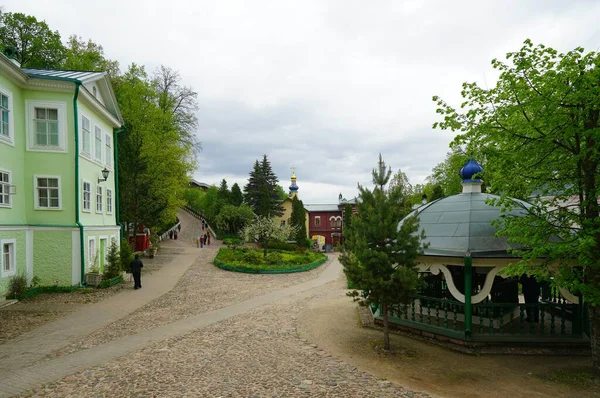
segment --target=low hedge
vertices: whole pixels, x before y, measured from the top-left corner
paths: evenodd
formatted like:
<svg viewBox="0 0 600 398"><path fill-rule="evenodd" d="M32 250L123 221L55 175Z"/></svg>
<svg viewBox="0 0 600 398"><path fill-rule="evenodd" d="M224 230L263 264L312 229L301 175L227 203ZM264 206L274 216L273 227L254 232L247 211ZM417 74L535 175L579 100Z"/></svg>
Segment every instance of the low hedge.
<svg viewBox="0 0 600 398"><path fill-rule="evenodd" d="M17 299L22 300L27 298L32 297L38 294L47 293L69 293L80 289L80 287L76 285L74 286L62 286L55 285L51 286L37 286L29 288L17 297Z"/></svg>
<svg viewBox="0 0 600 398"><path fill-rule="evenodd" d="M320 253L314 255L318 258L311 262L303 264L291 264L287 263L279 264L252 264L248 263L236 264L228 264L218 258L221 256L232 257L224 255L228 249L221 248L218 253L213 263L218 267L222 269L235 272L261 274L270 274L291 273L308 271L316 268L327 261L328 257L325 255ZM259 252L262 259L262 250L250 249L243 248L245 249L236 249L241 253L243 253L244 258L255 257L254 255L248 256L251 251ZM269 252L274 254L278 252ZM271 256L273 259L275 256Z"/></svg>
<svg viewBox="0 0 600 398"><path fill-rule="evenodd" d="M123 277L124 276L120 275L113 278L105 280L103 280L98 284L98 288L107 288L117 284L123 282Z"/></svg>

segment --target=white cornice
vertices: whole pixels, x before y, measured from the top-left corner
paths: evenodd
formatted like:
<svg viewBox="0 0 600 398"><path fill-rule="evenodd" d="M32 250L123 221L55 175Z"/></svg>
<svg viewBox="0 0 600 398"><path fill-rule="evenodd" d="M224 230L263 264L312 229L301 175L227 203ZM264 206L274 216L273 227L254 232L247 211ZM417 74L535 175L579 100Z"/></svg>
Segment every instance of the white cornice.
<svg viewBox="0 0 600 398"><path fill-rule="evenodd" d="M28 76L24 73L15 65L7 58L3 54L0 57L0 72L7 77L16 82L20 86L26 85Z"/></svg>
<svg viewBox="0 0 600 398"><path fill-rule="evenodd" d="M122 125L116 117L112 114L86 89L82 88L80 91L80 97L81 101L92 108L100 113L112 123L114 127L119 127Z"/></svg>

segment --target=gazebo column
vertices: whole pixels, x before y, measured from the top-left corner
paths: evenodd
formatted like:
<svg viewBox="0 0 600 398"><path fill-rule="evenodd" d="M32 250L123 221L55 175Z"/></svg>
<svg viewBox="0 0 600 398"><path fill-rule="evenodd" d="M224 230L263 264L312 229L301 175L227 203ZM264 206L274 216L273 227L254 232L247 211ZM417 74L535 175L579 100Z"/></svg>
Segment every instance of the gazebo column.
<svg viewBox="0 0 600 398"><path fill-rule="evenodd" d="M472 258L468 250L464 258L464 286L465 320L465 338L470 340L472 332L472 265Z"/></svg>

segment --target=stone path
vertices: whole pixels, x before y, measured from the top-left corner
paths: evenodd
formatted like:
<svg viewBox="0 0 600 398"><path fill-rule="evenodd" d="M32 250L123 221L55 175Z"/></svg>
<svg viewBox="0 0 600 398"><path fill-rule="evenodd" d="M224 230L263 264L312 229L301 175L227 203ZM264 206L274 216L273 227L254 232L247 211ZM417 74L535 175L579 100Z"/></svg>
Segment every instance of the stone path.
<svg viewBox="0 0 600 398"><path fill-rule="evenodd" d="M296 331L296 316L307 301L344 295L343 282L339 279L341 268L336 256L311 275L306 273L291 286L277 290L263 290L261 294L218 309L205 311L151 328L133 327L126 336L116 335L109 341L101 341L94 347L69 353L61 357L41 359L45 356L109 324L132 313L152 316L152 311L143 311L154 302L159 302L173 293L154 300L171 289L197 255L204 257L217 248L212 245L209 250L190 247L194 235L193 220L183 214L180 239L163 241L163 246L184 251L168 264L142 281L143 289L122 293L86 308L85 314L79 312L33 331L0 347L0 398L14 395L62 397L99 396L125 397L130 396L296 396L301 394L315 396L383 396L426 397L374 377L330 356L315 345L300 338ZM264 281L257 275L232 274L219 270L224 278L240 278L259 292ZM188 285L199 283L193 279L183 290L187 295L201 297L205 291ZM201 270L212 265L197 260L194 266ZM177 300L166 300L173 310L182 296L176 296ZM220 288L227 289L226 282Z"/></svg>

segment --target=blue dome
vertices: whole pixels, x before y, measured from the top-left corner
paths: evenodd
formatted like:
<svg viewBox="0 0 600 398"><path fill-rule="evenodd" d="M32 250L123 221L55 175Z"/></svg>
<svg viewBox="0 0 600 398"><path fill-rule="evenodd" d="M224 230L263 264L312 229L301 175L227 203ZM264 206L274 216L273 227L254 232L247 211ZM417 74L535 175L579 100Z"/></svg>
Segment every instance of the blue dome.
<svg viewBox="0 0 600 398"><path fill-rule="evenodd" d="M295 182L294 182L290 185L289 189L291 192L295 192L299 189Z"/></svg>
<svg viewBox="0 0 600 398"><path fill-rule="evenodd" d="M468 160L468 161L459 172L460 177L463 179L463 182L483 182L480 178L473 179L472 177L476 174L483 172L483 168L474 160Z"/></svg>

